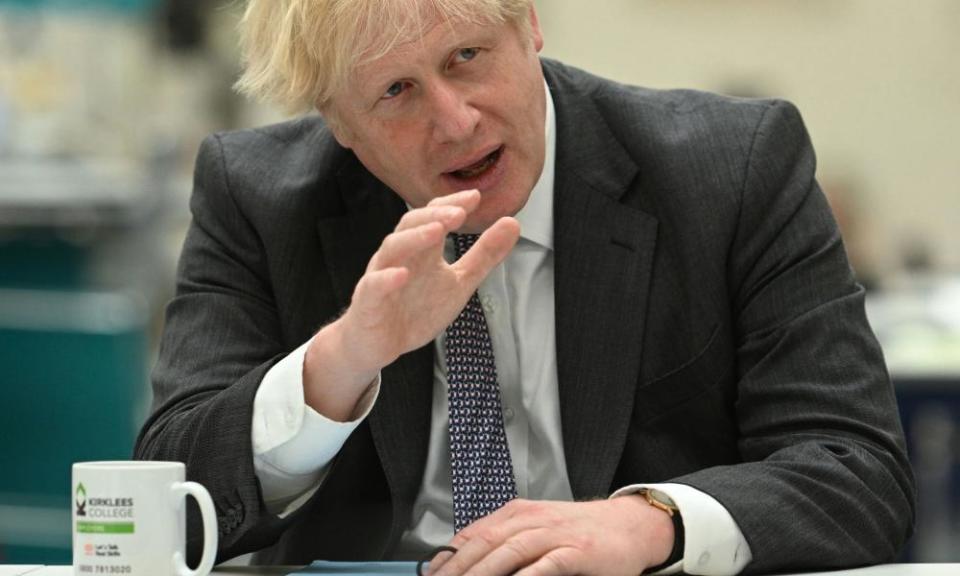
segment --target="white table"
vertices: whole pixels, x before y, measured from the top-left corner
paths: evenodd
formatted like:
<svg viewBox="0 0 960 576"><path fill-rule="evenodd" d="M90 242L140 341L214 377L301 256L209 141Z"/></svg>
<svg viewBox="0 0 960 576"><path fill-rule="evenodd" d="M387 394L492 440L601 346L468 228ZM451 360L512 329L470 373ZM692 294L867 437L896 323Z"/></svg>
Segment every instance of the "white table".
<svg viewBox="0 0 960 576"><path fill-rule="evenodd" d="M804 573L805 574L817 574L823 576L940 576L960 576L960 563L946 563L936 564L930 563L928 564L888 564L856 569L826 572ZM801 576L798 574L786 576Z"/></svg>
<svg viewBox="0 0 960 576"><path fill-rule="evenodd" d="M827 572L807 573L783 576L801 576L813 574L821 576L960 576L960 562L950 564L889 564L857 569ZM72 566L0 566L0 576L73 576ZM229 566L214 570L217 576L270 576L285 575L298 569L294 566L246 567Z"/></svg>

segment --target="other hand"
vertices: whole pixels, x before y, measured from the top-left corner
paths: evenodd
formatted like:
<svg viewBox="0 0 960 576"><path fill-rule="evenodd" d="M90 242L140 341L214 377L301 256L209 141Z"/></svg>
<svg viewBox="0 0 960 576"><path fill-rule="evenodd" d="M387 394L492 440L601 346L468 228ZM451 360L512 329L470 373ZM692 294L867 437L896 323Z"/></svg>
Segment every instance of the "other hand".
<svg viewBox="0 0 960 576"><path fill-rule="evenodd" d="M667 513L651 506L640 496L629 495L611 499L586 502L561 502L514 500L499 510L475 522L458 533L448 544L458 550L455 554L441 553L430 564L429 576L452 576L467 574L471 576L515 574L522 576L548 576L574 574L620 575L636 576L647 568L665 562L673 546L673 524Z"/></svg>

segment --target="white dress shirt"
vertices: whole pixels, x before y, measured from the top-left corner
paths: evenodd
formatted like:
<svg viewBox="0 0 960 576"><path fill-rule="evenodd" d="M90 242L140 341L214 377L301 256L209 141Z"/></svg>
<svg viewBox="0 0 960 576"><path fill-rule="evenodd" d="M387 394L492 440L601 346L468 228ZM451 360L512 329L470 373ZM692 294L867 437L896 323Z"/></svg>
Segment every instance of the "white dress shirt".
<svg viewBox="0 0 960 576"><path fill-rule="evenodd" d="M490 331L502 400L505 428L520 498L572 501L563 448L557 376L554 297L553 192L556 141L553 101L547 88L545 132L546 149L544 169L524 208L516 216L521 225L521 238L507 258L490 273L477 290ZM341 423L329 420L305 404L302 379L303 359L309 341L279 362L266 375L254 400L252 437L255 467L268 509L285 516L307 501L321 484L329 464L354 429L369 413L379 392L379 377L360 401L352 422ZM435 340L431 427L426 468L407 531L403 534L397 554L404 557L417 556L452 539L453 527L448 424L448 403L443 332ZM685 529L684 559L662 572L684 571L691 574L725 575L738 573L752 558L749 546L729 512L711 496L686 485L666 483L623 486L610 497L633 493L644 487L658 490L680 509ZM448 262L453 257L452 243L448 241L444 252Z"/></svg>

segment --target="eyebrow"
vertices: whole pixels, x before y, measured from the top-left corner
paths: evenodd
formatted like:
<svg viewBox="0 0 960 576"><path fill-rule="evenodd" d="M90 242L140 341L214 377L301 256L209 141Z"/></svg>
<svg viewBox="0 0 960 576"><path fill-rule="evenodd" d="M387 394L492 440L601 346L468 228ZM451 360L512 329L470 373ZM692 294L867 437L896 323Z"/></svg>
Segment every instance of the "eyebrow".
<svg viewBox="0 0 960 576"><path fill-rule="evenodd" d="M468 25L469 29L466 33L455 31L445 37L441 48L445 62L457 50L464 48L476 46L490 47L497 44L494 26ZM370 92L384 90L394 83L399 81L408 76L402 69L404 59L397 57L397 49L376 60L360 65L361 70L365 67L373 66L389 58L399 58L396 66L389 66L382 71L374 71L371 76L364 80L362 91L369 86ZM399 51L409 48L422 41L422 37L400 45ZM368 105L373 106L379 99L381 94L367 96L364 91L361 99L374 98ZM369 107L365 101L364 108ZM437 26L445 25L438 22Z"/></svg>

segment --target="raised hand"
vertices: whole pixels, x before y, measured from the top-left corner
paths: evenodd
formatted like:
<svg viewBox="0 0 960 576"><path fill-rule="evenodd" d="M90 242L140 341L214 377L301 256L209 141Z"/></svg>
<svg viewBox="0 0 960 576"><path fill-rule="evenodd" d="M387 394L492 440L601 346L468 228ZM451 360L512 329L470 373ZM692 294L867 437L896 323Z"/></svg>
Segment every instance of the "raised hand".
<svg viewBox="0 0 960 576"><path fill-rule="evenodd" d="M463 226L466 216L480 204L480 192L472 190L437 198L424 207L411 210L404 215L393 233L387 236L368 264L366 271L356 287L349 308L340 318L321 330L313 339L305 357L304 384L306 403L334 421L349 419L358 400L379 370L404 353L420 347L432 340L452 322L489 271L506 257L519 238L519 223L511 217L501 218L485 231L469 251L455 263L449 264L442 259L445 236Z"/></svg>

